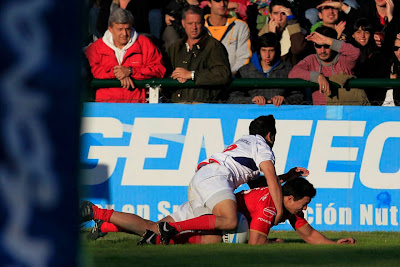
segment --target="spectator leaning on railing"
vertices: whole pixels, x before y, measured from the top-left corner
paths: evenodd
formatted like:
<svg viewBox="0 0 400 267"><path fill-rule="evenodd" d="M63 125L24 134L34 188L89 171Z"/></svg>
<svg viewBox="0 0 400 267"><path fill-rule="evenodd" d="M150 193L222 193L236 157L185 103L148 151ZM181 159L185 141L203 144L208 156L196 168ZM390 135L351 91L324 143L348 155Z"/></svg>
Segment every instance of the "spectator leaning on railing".
<svg viewBox="0 0 400 267"><path fill-rule="evenodd" d="M144 103L146 98L145 89L141 88L136 88L131 78L140 80L154 78L162 78L166 70L162 62L162 56L154 44L148 38L137 33L133 27L133 17L129 11L118 8L110 15L108 28L103 37L99 39L86 48L85 54L89 61L93 77L99 79L112 79L116 78L121 81L121 87L115 88L101 88L97 90L95 98L96 102L127 102Z"/></svg>
<svg viewBox="0 0 400 267"><path fill-rule="evenodd" d="M316 53L308 56L293 67L289 74L289 78L298 78L309 81L314 82L319 84L319 90L312 93L313 105L370 105L364 90L355 88L348 90L342 88L337 91L330 87L329 80L343 85L349 79L353 77L353 70L360 54L360 50L352 45L336 39L337 33L334 29L325 26L321 26L314 32L307 36L307 40L313 41Z"/></svg>
<svg viewBox="0 0 400 267"><path fill-rule="evenodd" d="M204 19L201 8L197 6L189 6L184 9L182 15L182 24L186 34L184 38L171 45L168 50L168 54L172 70L171 78L178 80L180 83L184 83L188 80L192 80L197 84L206 88L188 88L172 90L171 95L172 102L186 103L187 102L215 102L221 99L226 84L230 81L231 74L227 52L224 46L218 41L209 35L204 29Z"/></svg>
<svg viewBox="0 0 400 267"><path fill-rule="evenodd" d="M287 78L289 71L293 68L292 64L286 61L283 61L280 55L280 44L278 36L274 33L271 32L261 35L256 42L257 51L253 53L250 63L240 68L238 72L237 76L241 78L256 78L260 79L277 78ZM229 103L247 104L254 103L259 105L272 104L279 107L282 104L301 104L304 102L303 97L303 93L297 89L294 90L281 88L259 88L255 89L249 90L247 92L241 91L232 91L228 100Z"/></svg>
<svg viewBox="0 0 400 267"><path fill-rule="evenodd" d="M390 67L390 58L387 53L383 53L382 48L377 47L373 38L373 32L371 22L365 18L359 18L351 28L351 38L349 41L352 45L360 49L360 56L354 69L354 73L357 78L388 78L388 75ZM386 94L386 90L375 88L364 88L371 105L382 105Z"/></svg>

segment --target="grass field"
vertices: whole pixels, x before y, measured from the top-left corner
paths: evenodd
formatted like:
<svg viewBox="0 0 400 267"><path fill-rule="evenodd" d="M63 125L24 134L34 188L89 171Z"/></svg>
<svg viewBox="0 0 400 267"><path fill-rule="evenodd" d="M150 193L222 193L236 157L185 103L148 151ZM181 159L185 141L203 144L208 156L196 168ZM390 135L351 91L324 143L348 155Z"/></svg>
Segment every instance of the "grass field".
<svg viewBox="0 0 400 267"><path fill-rule="evenodd" d="M94 266L98 267L105 266L227 266L259 266L263 265L278 266L309 266L313 265L326 266L400 266L400 232L323 232L324 235L331 239L336 239L353 236L357 241L357 245L311 245L304 243L294 231L284 232L271 232L269 238L278 237L285 239L285 244L278 244L255 246L244 244L228 244L192 245L150 246L135 246L138 240L137 236L120 233L111 233L95 241L89 241L85 239L86 232L82 233L82 257L83 266Z"/></svg>

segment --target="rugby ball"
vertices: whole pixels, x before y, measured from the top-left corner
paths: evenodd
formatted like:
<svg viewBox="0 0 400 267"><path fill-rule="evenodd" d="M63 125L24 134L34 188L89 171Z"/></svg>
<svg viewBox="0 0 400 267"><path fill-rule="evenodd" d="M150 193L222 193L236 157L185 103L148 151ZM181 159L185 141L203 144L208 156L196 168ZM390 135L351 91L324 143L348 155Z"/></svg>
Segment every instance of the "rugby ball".
<svg viewBox="0 0 400 267"><path fill-rule="evenodd" d="M245 243L248 241L249 235L249 226L248 222L246 218L242 213L238 212L238 224L236 229L231 231L223 231L222 239L224 243Z"/></svg>

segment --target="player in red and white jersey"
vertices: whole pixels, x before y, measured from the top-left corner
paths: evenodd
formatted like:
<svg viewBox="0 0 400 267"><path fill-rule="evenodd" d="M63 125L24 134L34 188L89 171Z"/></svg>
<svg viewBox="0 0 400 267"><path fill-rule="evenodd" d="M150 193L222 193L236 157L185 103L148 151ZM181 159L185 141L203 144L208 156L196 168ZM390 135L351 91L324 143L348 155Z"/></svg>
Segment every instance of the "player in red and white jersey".
<svg viewBox="0 0 400 267"><path fill-rule="evenodd" d="M276 136L275 119L271 114L267 116L260 116L251 122L249 128L249 135L243 137L223 151L225 152L215 154L209 159L199 164L198 168L189 185L188 192L188 196L189 204L195 216L193 219L174 223L160 222L158 225L158 229L164 244L168 244L172 237L180 232L188 230L201 230L205 231L214 230L232 230L236 228L237 224L237 206L234 191L237 187L246 182L259 176L260 171L263 172L268 184L270 193L276 208L277 212L274 224L277 224L282 218L283 214L282 193L279 180L276 174L274 165L275 159L272 149Z"/></svg>

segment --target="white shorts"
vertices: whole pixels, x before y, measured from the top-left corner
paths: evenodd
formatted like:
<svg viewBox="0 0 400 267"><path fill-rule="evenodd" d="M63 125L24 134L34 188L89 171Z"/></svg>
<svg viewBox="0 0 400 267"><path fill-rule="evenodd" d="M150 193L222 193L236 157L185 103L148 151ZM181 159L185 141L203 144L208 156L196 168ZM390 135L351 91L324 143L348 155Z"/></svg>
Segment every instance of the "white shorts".
<svg viewBox="0 0 400 267"><path fill-rule="evenodd" d="M192 210L190 205L189 202L186 202L178 207L178 209L173 213L168 216L172 217L175 222L183 221L186 220L191 219L195 217Z"/></svg>
<svg viewBox="0 0 400 267"><path fill-rule="evenodd" d="M188 197L190 206L195 217L197 217L206 214L212 214L212 211L215 205L224 200L229 199L236 201L234 193L235 187L231 177L230 171L225 167L216 163L212 163L204 166L196 172L189 185L188 192Z"/></svg>

